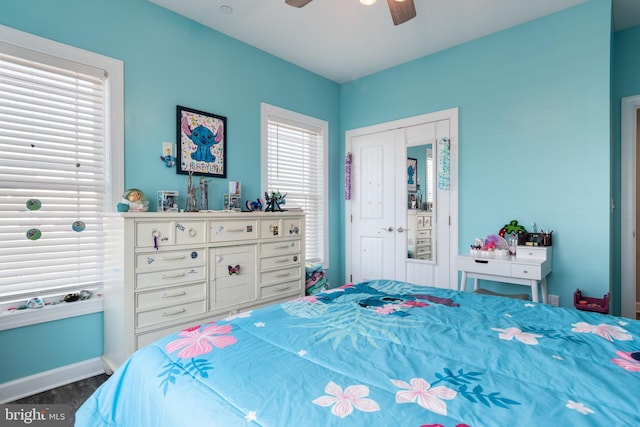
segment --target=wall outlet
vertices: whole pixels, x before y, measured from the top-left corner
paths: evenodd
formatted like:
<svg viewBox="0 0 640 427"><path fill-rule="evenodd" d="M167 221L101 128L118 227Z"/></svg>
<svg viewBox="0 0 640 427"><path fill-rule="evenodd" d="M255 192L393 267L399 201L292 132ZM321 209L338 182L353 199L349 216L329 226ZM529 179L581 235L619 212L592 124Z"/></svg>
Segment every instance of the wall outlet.
<svg viewBox="0 0 640 427"><path fill-rule="evenodd" d="M557 295L553 295L549 294L548 297L548 303L553 306L559 307L560 302L559 299L560 297Z"/></svg>

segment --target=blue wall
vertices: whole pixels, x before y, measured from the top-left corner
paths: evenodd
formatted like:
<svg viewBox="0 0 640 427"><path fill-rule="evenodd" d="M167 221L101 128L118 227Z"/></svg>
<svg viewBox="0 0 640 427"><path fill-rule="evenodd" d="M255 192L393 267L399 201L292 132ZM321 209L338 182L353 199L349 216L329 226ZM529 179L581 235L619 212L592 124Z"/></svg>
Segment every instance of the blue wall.
<svg viewBox="0 0 640 427"><path fill-rule="evenodd" d="M576 287L598 296L609 290L610 228L609 203L611 183L610 168L611 0L590 0L574 8L342 85L336 84L142 0L63 0L1 0L0 24L123 60L125 64L125 135L126 187L139 187L152 196L159 189L175 189L184 194L187 178L165 168L159 159L162 141L175 141L175 105L182 105L226 116L229 125L228 180L242 180L244 195L257 197L260 191L260 101L330 121L330 282L338 285L344 276L344 219L343 182L344 134L346 130L455 107L460 107L459 245L461 252L477 236L495 232L514 217L527 226L534 221L542 227L554 229L554 270L549 280L550 292L558 294L567 306ZM52 344L95 317L84 316L75 320L25 328L0 333L0 348L18 349L0 372L0 382L76 362L78 353L87 359L102 354L102 329L95 324L93 333L96 340L65 343L67 350L41 360L31 357L27 368L13 369L29 350L16 345L17 340L37 341L42 334L49 335ZM220 208L227 180L212 180L209 190L214 209ZM633 51L626 43L639 39L638 33L625 32L615 39L621 47L616 64ZM620 292L617 280L612 291Z"/></svg>
<svg viewBox="0 0 640 427"><path fill-rule="evenodd" d="M528 228L535 221L541 228L554 230L554 267L548 281L550 293L560 295L563 305L571 305L574 290L579 287L588 295L600 296L609 291L610 111L610 77L611 1L596 0L411 62L343 85L341 89L341 123L342 131L459 106L459 250L461 254L478 237L494 233L513 218Z"/></svg>
<svg viewBox="0 0 640 427"><path fill-rule="evenodd" d="M176 104L228 117L227 179L211 179L209 197L211 209L221 209L228 180L241 180L244 198L257 198L261 194L260 171L260 103L264 102L328 121L331 140L329 185L337 189L342 167L339 158L339 85L333 82L203 26L144 0L63 0L2 0L0 7L0 24L124 61L125 85L125 186L141 188L152 200L157 190L177 190L184 197L187 177L165 167L160 158L163 141L176 141ZM102 355L102 325L95 325L91 340L78 339L68 342L65 338L93 318L87 316L65 321L64 329L57 323L20 328L19 335L12 331L0 332L0 349L11 349L12 363L0 363L0 383L31 374L77 362L78 354L87 359ZM341 255L339 193L330 192L330 260L329 281L336 283L340 277ZM42 351L34 353L16 344L16 340L38 342L44 334L52 339L43 343ZM58 351L49 351L49 343L65 343Z"/></svg>

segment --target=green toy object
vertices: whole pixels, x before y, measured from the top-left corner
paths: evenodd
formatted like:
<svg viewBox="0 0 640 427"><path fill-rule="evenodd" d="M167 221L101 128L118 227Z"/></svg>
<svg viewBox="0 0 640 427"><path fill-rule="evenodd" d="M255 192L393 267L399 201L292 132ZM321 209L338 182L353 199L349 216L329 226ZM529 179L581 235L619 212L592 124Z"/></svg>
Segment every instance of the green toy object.
<svg viewBox="0 0 640 427"><path fill-rule="evenodd" d="M517 220L511 220L509 223L504 225L499 234L500 234L503 238L505 234L509 235L513 234L518 235L519 232L526 233L526 229L521 225L519 225Z"/></svg>

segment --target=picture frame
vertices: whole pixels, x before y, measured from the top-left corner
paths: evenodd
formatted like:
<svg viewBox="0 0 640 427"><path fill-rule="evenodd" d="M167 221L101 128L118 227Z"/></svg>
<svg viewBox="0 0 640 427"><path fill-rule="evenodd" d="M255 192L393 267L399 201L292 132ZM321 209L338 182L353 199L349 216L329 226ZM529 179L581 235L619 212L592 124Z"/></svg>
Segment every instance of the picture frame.
<svg viewBox="0 0 640 427"><path fill-rule="evenodd" d="M407 192L416 192L417 190L417 158L407 158Z"/></svg>
<svg viewBox="0 0 640 427"><path fill-rule="evenodd" d="M176 173L181 174L188 174L192 172L196 175L226 178L226 146L228 130L226 117L189 108L177 105L177 155Z"/></svg>

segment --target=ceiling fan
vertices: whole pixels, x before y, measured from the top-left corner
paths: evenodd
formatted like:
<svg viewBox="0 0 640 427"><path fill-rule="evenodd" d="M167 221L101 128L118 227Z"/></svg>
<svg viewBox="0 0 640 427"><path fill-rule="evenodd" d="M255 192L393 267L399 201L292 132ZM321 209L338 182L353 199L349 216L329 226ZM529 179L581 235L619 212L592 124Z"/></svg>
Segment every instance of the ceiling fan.
<svg viewBox="0 0 640 427"><path fill-rule="evenodd" d="M415 5L413 0L387 0L387 1L394 25L399 25L415 17L416 13ZM299 8L303 7L313 0L285 0L285 4ZM373 4L377 0L359 0L364 4Z"/></svg>

